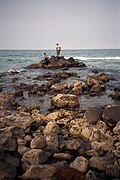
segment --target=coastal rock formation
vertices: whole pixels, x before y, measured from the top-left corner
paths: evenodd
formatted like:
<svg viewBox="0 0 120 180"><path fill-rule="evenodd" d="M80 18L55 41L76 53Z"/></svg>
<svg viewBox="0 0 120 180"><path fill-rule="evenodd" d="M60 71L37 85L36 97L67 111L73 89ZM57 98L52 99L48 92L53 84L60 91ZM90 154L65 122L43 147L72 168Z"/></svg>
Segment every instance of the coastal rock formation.
<svg viewBox="0 0 120 180"><path fill-rule="evenodd" d="M9 96L4 95L5 100L1 98L1 106L2 112L0 115L3 119L7 117L7 128L5 123L1 121L0 138L1 139L0 146L0 157L1 161L0 164L1 166L0 171L2 179L12 179L16 178L23 179L53 179L57 180L63 177L66 177L66 173L69 172L71 178L76 177L80 177L84 179L89 179L91 177L94 179L102 177L104 180L107 176L110 179L115 178L119 178L120 174L119 164L120 154L119 150L120 148L120 137L119 133L120 129L120 124L117 119L119 112L119 106L108 106L100 108L91 108L85 111L74 110L74 108L69 110L62 109L56 110L50 113L43 115L37 108L30 111L29 112L29 108L26 112L19 110L12 105L14 108L13 110L9 111L6 106L2 106ZM11 120L15 122L17 117L20 121L19 117L26 117L26 122L28 117L29 117L33 120L24 125L24 121L20 123L12 125ZM112 119L114 121L114 125L108 122ZM114 117L114 110L116 115Z"/></svg>
<svg viewBox="0 0 120 180"><path fill-rule="evenodd" d="M80 71L78 76L76 72L63 71L57 70L57 73L50 70L50 72L43 74L38 72L32 79L34 82L33 84L30 78L30 83L22 82L16 82L15 77L14 78L14 90L12 94L8 93L0 92L0 143L0 178L4 180L9 179L30 179L53 180L76 180L80 179L82 180L111 179L109 180L119 179L120 175L120 123L119 119L120 115L120 109L119 105L107 105L100 107L91 107L82 109L81 99L83 95L88 95L87 103L92 95L96 95L100 98L105 89L110 78L104 73L100 73L96 72L95 75L80 78L82 72ZM43 61L37 64L30 65L30 68L55 68L82 67L86 66L84 64L76 61L72 57L67 60L63 57L59 57L52 56L49 63L47 64ZM68 78L68 82L64 80Z"/></svg>
<svg viewBox="0 0 120 180"><path fill-rule="evenodd" d="M28 66L28 68L47 68L52 69L70 67L78 67L82 68L86 66L84 63L76 61L71 56L69 59L65 59L63 56L57 57L58 56L54 57L56 56L51 56L48 61L50 62L47 63L43 60L38 63L35 63Z"/></svg>
<svg viewBox="0 0 120 180"><path fill-rule="evenodd" d="M64 107L74 108L79 107L79 102L77 96L73 95L65 94L58 94L58 95L52 98L51 103L52 105L59 108Z"/></svg>

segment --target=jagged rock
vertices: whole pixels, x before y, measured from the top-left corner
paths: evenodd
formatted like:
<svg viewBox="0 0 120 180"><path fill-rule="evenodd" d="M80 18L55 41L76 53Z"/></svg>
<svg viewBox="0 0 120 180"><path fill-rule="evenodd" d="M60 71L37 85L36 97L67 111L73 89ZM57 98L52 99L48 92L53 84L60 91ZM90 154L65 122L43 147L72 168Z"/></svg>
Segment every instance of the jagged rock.
<svg viewBox="0 0 120 180"><path fill-rule="evenodd" d="M43 149L45 146L45 140L43 135L39 135L41 136L38 136L32 139L31 144L30 142L30 147L33 149Z"/></svg>
<svg viewBox="0 0 120 180"><path fill-rule="evenodd" d="M110 96L114 99L118 99L119 101L120 97L120 87L118 87L114 89L115 91L115 93Z"/></svg>
<svg viewBox="0 0 120 180"><path fill-rule="evenodd" d="M81 138L86 141L88 141L90 139L92 132L93 128L89 126L88 127L84 127L81 132Z"/></svg>
<svg viewBox="0 0 120 180"><path fill-rule="evenodd" d="M111 163L112 165L115 160L116 159L112 156L105 157L93 156L94 157L90 158L89 162L89 166L93 168L95 168L101 171L105 171L107 167L107 165L108 167Z"/></svg>
<svg viewBox="0 0 120 180"><path fill-rule="evenodd" d="M21 145L17 147L19 148L17 150L20 155L24 155L26 152L30 151L30 148L23 146L25 145Z"/></svg>
<svg viewBox="0 0 120 180"><path fill-rule="evenodd" d="M70 165L70 167L79 171L83 173L85 173L87 169L88 165L88 161L85 157L81 156L77 157Z"/></svg>
<svg viewBox="0 0 120 180"><path fill-rule="evenodd" d="M97 178L94 172L90 170L89 170L86 175L85 178L86 176L86 180L97 180Z"/></svg>
<svg viewBox="0 0 120 180"><path fill-rule="evenodd" d="M101 119L102 113L102 108L92 107L90 108L88 108L85 113L85 117L89 122L91 124L96 124L98 121L99 120Z"/></svg>
<svg viewBox="0 0 120 180"><path fill-rule="evenodd" d="M32 136L30 135L26 135L24 138L25 141L30 142L32 140Z"/></svg>
<svg viewBox="0 0 120 180"><path fill-rule="evenodd" d="M66 153L56 153L52 156L55 158L59 160L63 160L65 159L68 160L66 159L70 160L71 159L71 155Z"/></svg>
<svg viewBox="0 0 120 180"><path fill-rule="evenodd" d="M68 88L68 87L67 83L58 83L60 84L56 84L52 85L50 89L56 92L57 90L57 92L60 91L61 91Z"/></svg>
<svg viewBox="0 0 120 180"><path fill-rule="evenodd" d="M48 157L48 155L45 151L38 149L33 149L29 151L24 154L22 158L22 162L24 162L24 161L29 163L30 164L34 165L41 164L47 161Z"/></svg>
<svg viewBox="0 0 120 180"><path fill-rule="evenodd" d="M120 150L116 150L118 149L112 151L114 155L118 158L120 158Z"/></svg>
<svg viewBox="0 0 120 180"><path fill-rule="evenodd" d="M70 89L71 88L73 94L78 95L82 92L82 83L80 81L76 81L74 82L70 85Z"/></svg>
<svg viewBox="0 0 120 180"><path fill-rule="evenodd" d="M111 177L114 177L119 178L120 176L120 169L118 165L116 164L112 165L108 165L106 169L106 174Z"/></svg>
<svg viewBox="0 0 120 180"><path fill-rule="evenodd" d="M57 170L58 172L60 169L64 169L69 166L68 165L68 164L66 160L60 160L62 161L57 161L57 162L52 164Z"/></svg>
<svg viewBox="0 0 120 180"><path fill-rule="evenodd" d="M0 162L0 178L1 180L10 179L14 179L16 175L16 166L12 165L13 164L8 164L1 161Z"/></svg>
<svg viewBox="0 0 120 180"><path fill-rule="evenodd" d="M105 122L100 120L99 120L96 125L97 129L99 129L103 131L105 133L107 129L107 126Z"/></svg>
<svg viewBox="0 0 120 180"><path fill-rule="evenodd" d="M58 127L57 123L53 122L49 122L46 126L44 130L44 135L46 143L47 146L53 149L57 149L58 147L58 139L59 125Z"/></svg>
<svg viewBox="0 0 120 180"><path fill-rule="evenodd" d="M49 58L49 62L47 63L43 60L39 62L41 63L35 63L28 66L28 68L50 68L54 69L66 67L80 67L82 68L86 66L85 64L81 62L75 61L72 57L68 59L65 59L63 56L59 57L52 56Z"/></svg>
<svg viewBox="0 0 120 180"><path fill-rule="evenodd" d="M86 121L86 119L82 118L77 119L79 118L74 119L76 120L71 120L70 122L69 129L70 135L73 136L80 137L81 136L81 132L84 127L86 127L86 125L88 125Z"/></svg>
<svg viewBox="0 0 120 180"><path fill-rule="evenodd" d="M26 140L18 138L17 140L17 144L21 146L21 145L25 146L26 144Z"/></svg>
<svg viewBox="0 0 120 180"><path fill-rule="evenodd" d="M93 128L90 138L91 143L91 147L96 150L100 149L104 151L108 151L112 150L113 146L113 139L109 134L105 134L102 130L95 128Z"/></svg>
<svg viewBox="0 0 120 180"><path fill-rule="evenodd" d="M74 139L66 141L66 149L73 150L78 150L78 149L81 145L81 143L79 139Z"/></svg>
<svg viewBox="0 0 120 180"><path fill-rule="evenodd" d="M96 84L98 85L93 85L89 91L91 93L96 93L96 94L104 90L105 90L105 85L104 85Z"/></svg>
<svg viewBox="0 0 120 180"><path fill-rule="evenodd" d="M118 105L108 105L104 108L103 112L102 117L105 122L109 124L114 124L118 122L119 122L120 118L119 120L120 114L120 106Z"/></svg>
<svg viewBox="0 0 120 180"><path fill-rule="evenodd" d="M88 157L97 156L98 154L99 153L95 150L93 149L91 150L92 149L85 151L85 153Z"/></svg>
<svg viewBox="0 0 120 180"><path fill-rule="evenodd" d="M60 108L61 107L65 107L74 108L79 107L79 102L77 96L73 95L65 94L58 94L58 95L52 98L51 103L53 105L56 107Z"/></svg>
<svg viewBox="0 0 120 180"><path fill-rule="evenodd" d="M116 125L114 129L113 130L114 134L115 134L119 135L120 133L120 120Z"/></svg>
<svg viewBox="0 0 120 180"><path fill-rule="evenodd" d="M46 179L50 178L57 172L56 168L52 165L48 165L44 164L46 165L31 165L29 169L23 174L21 178L24 179Z"/></svg>

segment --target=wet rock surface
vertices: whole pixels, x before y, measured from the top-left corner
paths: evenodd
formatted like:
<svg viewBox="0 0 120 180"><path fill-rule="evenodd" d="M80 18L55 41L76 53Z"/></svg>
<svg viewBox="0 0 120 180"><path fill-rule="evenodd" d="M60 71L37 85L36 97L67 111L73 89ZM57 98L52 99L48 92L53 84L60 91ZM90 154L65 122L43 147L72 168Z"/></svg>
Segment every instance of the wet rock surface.
<svg viewBox="0 0 120 180"><path fill-rule="evenodd" d="M101 97L101 93L104 93L106 88L106 83L109 83L109 77L104 73L97 73L94 75L87 77L84 82L79 79L80 77L75 73L68 71L61 71L56 73L49 73L37 76L34 80L39 81L45 80L46 82L40 85L33 83L29 84L25 83L15 84L15 91L10 93L6 92L0 92L0 169L0 177L2 180L11 179L33 179L48 180L76 179L96 180L109 179L111 180L120 178L120 123L119 119L120 105L107 105L100 107L95 107L82 110L80 97L86 94L91 96L92 95ZM68 61L60 57L59 64L55 65L56 59L55 57L51 57L51 64L45 65L43 62L39 63L39 67L50 68L58 68L77 66L83 68L83 64L75 61L71 57ZM64 82L64 80L68 79L76 76L77 80L69 83ZM49 104L43 114L42 109L47 105L44 103L45 97ZM31 64L29 68L38 68L38 67ZM34 99L36 99L35 104L30 104Z"/></svg>

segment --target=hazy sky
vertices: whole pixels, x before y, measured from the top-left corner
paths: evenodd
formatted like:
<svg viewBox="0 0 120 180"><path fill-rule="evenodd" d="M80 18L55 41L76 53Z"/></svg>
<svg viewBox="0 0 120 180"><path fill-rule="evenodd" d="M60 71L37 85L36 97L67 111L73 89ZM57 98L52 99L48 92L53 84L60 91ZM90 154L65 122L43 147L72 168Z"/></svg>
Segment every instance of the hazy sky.
<svg viewBox="0 0 120 180"><path fill-rule="evenodd" d="M57 42L59 42L63 49L71 49L110 48L120 48L120 0L0 0L0 49L54 49Z"/></svg>

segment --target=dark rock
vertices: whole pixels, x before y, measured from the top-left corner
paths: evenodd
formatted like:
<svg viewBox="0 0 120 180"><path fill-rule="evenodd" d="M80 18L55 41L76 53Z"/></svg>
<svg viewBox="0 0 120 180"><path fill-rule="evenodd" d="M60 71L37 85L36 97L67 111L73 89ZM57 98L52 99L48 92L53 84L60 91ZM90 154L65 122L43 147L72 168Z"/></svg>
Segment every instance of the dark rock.
<svg viewBox="0 0 120 180"><path fill-rule="evenodd" d="M19 178L26 179L47 179L51 178L57 171L56 168L52 165L31 165L30 168Z"/></svg>
<svg viewBox="0 0 120 180"><path fill-rule="evenodd" d="M117 124L115 123L119 122L120 118L119 120L120 114L120 106L118 105L108 105L104 108L103 112L102 117L105 122L109 124Z"/></svg>
<svg viewBox="0 0 120 180"><path fill-rule="evenodd" d="M41 164L47 161L48 157L48 155L45 151L38 149L33 149L29 151L24 154L22 158L22 162L24 162L24 161L29 163L30 164L34 165Z"/></svg>
<svg viewBox="0 0 120 180"><path fill-rule="evenodd" d="M102 113L102 108L92 107L88 109L87 109L85 113L85 117L89 122L91 124L96 124L98 121L99 120L101 119Z"/></svg>
<svg viewBox="0 0 120 180"><path fill-rule="evenodd" d="M49 60L49 63L47 63L43 60L39 62L41 63L35 63L28 66L28 68L48 68L52 69L63 68L68 67L66 68L71 67L78 67L82 68L86 66L84 63L77 61L75 61L72 57L68 59L66 59L62 56L58 57L59 56L51 56Z"/></svg>

